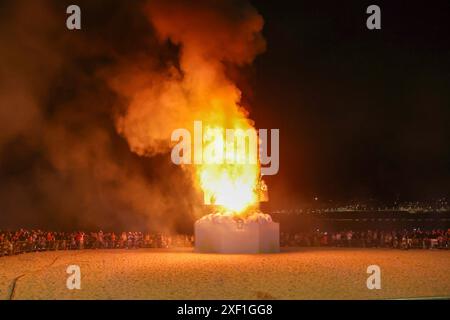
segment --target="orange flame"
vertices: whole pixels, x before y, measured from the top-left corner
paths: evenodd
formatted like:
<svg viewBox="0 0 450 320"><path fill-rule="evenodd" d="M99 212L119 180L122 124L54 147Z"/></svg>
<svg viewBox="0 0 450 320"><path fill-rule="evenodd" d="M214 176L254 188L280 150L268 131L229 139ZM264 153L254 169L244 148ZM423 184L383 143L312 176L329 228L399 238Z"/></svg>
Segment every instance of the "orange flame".
<svg viewBox="0 0 450 320"><path fill-rule="evenodd" d="M204 194L205 204L214 204L220 206L226 214L242 214L247 208L255 206L258 202L258 196L257 189L260 172L260 167L257 158L256 140L257 140L256 130L248 124L246 129L240 128L234 129L234 137L220 134L227 131L219 127L210 127L206 129L205 136L208 141L203 152L203 161L205 164L197 165L196 170L196 174L201 188Z"/></svg>
<svg viewBox="0 0 450 320"><path fill-rule="evenodd" d="M154 54L158 50L148 50L149 59L145 56L135 61L126 61L123 68L111 81L114 88L127 98L128 104L125 112L119 115L116 122L117 131L126 138L132 150L140 155L149 157L170 151L171 143L171 133L178 128L189 128L195 121L200 120L208 126L205 131L204 142L205 147L202 153L203 163L197 163L193 166L193 174L196 186L203 192L207 203L213 203L234 214L242 214L249 208L258 203L257 191L260 169L259 162L244 163L240 160L250 157L255 157L253 148L246 148L239 144L234 153L228 146L226 137L212 134L216 130L236 129L244 133L252 132L257 136L252 122L247 116L247 111L241 107L241 92L227 73L228 66L242 66L252 63L256 55L265 51L265 41L261 33L264 24L263 19L247 1L237 2L227 0L209 1L153 0L148 3L147 9L148 17L158 39L158 44L166 50L173 53L173 46L167 47L169 42L176 47L176 55ZM223 149L224 163L213 163L216 156L215 149L220 154ZM185 172L192 172L187 167Z"/></svg>

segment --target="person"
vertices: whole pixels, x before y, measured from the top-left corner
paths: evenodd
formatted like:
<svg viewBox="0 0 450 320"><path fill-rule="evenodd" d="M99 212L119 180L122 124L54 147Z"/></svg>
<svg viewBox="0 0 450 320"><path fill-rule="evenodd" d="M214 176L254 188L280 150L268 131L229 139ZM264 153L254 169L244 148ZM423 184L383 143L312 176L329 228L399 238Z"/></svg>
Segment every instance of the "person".
<svg viewBox="0 0 450 320"><path fill-rule="evenodd" d="M146 248L150 247L150 234L148 233L146 233L144 237L144 247L148 247Z"/></svg>
<svg viewBox="0 0 450 320"><path fill-rule="evenodd" d="M338 232L336 234L336 238L335 236L337 246L340 247L341 245L341 234L342 233Z"/></svg>
<svg viewBox="0 0 450 320"><path fill-rule="evenodd" d="M127 236L126 232L122 232L120 242L120 246L121 248L125 248L125 247L127 244Z"/></svg>
<svg viewBox="0 0 450 320"><path fill-rule="evenodd" d="M407 247L407 249L411 249L412 247L412 238L410 234L408 232L406 235Z"/></svg>
<svg viewBox="0 0 450 320"><path fill-rule="evenodd" d="M46 242L47 246L47 250L53 250L55 249L54 244L55 244L54 239L54 235L50 232L47 233Z"/></svg>
<svg viewBox="0 0 450 320"><path fill-rule="evenodd" d="M14 248L13 243L9 240L7 239L5 243L6 255L12 255L14 252Z"/></svg>
<svg viewBox="0 0 450 320"><path fill-rule="evenodd" d="M379 236L379 247L384 247L384 238L385 236L384 231L380 231Z"/></svg>
<svg viewBox="0 0 450 320"><path fill-rule="evenodd" d="M85 238L85 234L84 233L80 231L79 234L79 238L78 236L79 242L79 248L80 250L84 249Z"/></svg>
<svg viewBox="0 0 450 320"><path fill-rule="evenodd" d="M387 247L391 247L392 243L392 237L390 232L388 232L385 234L384 241L384 246Z"/></svg>
<svg viewBox="0 0 450 320"><path fill-rule="evenodd" d="M127 239L127 249L133 248L132 247L134 243L134 238L132 232L128 232Z"/></svg>
<svg viewBox="0 0 450 320"><path fill-rule="evenodd" d="M114 232L112 232L111 235L111 248L115 248L116 246L116 236Z"/></svg>
<svg viewBox="0 0 450 320"><path fill-rule="evenodd" d="M366 241L367 247L372 247L372 231L370 230L369 229L366 235Z"/></svg>
<svg viewBox="0 0 450 320"><path fill-rule="evenodd" d="M352 240L353 234L351 230L349 231L348 231L346 235L347 241L347 246L350 247L352 246Z"/></svg>
<svg viewBox="0 0 450 320"><path fill-rule="evenodd" d="M378 247L378 232L376 229L372 234L372 246L374 247Z"/></svg>
<svg viewBox="0 0 450 320"><path fill-rule="evenodd" d="M97 235L98 246L99 248L103 248L104 246L104 235L102 230L100 230Z"/></svg>

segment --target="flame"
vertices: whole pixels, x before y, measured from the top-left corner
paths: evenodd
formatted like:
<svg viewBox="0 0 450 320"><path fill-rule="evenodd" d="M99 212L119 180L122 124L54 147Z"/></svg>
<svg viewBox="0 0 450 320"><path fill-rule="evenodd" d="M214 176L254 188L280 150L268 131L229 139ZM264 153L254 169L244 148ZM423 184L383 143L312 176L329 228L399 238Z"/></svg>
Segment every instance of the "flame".
<svg viewBox="0 0 450 320"><path fill-rule="evenodd" d="M257 159L256 146L245 140L245 133L256 138L256 131L248 122L246 125L233 128L236 140L228 140L227 136L221 133L227 132L224 127L212 126L206 128L204 137L205 145L203 152L203 164L196 166L196 175L200 186L204 194L205 204L214 204L219 207L224 214L233 215L240 215L244 214L246 210L258 204L258 196L257 189L260 173L260 165ZM240 138L243 144L237 143L237 149L235 144Z"/></svg>
<svg viewBox="0 0 450 320"><path fill-rule="evenodd" d="M169 152L173 143L170 138L173 131L180 128L188 128L198 120L205 124L205 134L200 136L204 148L200 157L204 160L182 168L193 178L194 187L204 195L204 204L215 204L221 212L233 215L243 215L258 204L258 186L260 167L258 161L243 163L245 158L258 158L254 148L237 147L234 153L228 146L225 131L229 129L240 130L245 133L253 132L257 141L256 130L241 103L242 94L236 83L229 75L240 70L235 68L251 64L257 55L265 51L265 41L261 33L264 23L262 16L247 1L211 0L188 1L178 0L151 0L144 8L156 37L155 48L151 48L133 61L126 60L110 81L113 88L126 98L127 104L125 112L118 114L116 121L117 131L126 138L132 151L142 156L151 157ZM215 130L224 133L215 135ZM215 160L223 157L223 162Z"/></svg>

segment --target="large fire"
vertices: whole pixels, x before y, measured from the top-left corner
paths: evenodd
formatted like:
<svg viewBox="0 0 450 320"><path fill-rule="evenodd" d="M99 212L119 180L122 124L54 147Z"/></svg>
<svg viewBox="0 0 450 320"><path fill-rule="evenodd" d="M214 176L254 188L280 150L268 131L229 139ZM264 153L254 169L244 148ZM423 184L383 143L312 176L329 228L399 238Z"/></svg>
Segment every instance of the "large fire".
<svg viewBox="0 0 450 320"><path fill-rule="evenodd" d="M176 129L191 127L192 123L201 121L204 127L199 139L203 149L199 158L197 153L191 166L185 166L186 172L193 175L196 189L204 194L204 203L214 205L215 211L225 215L248 216L257 209L259 201L258 192L260 176L260 167L258 157L258 138L253 123L249 118L241 100L242 94L231 75L241 67L251 64L256 56L265 50L265 42L261 33L264 24L262 16L246 1L236 2L225 0L214 1L202 0L192 2L176 0L171 1L155 0L149 2L145 9L160 46L165 49L160 54L134 62L127 61L111 82L114 89L127 98L128 104L125 112L119 114L116 123L117 129L127 140L132 150L143 157L167 153L173 146L173 140L168 139ZM228 139L226 130L235 130L234 139Z"/></svg>
<svg viewBox="0 0 450 320"><path fill-rule="evenodd" d="M266 157L258 154L260 143L253 123L249 118L242 100L242 93L236 82L241 67L251 64L257 55L265 50L265 41L261 33L264 22L262 17L247 1L211 0L184 1L178 0L153 0L148 3L147 11L149 20L157 36L158 44L165 48L160 53L147 60L144 55L144 63L127 61L123 70L115 78L112 84L129 102L124 113L119 114L116 124L118 130L127 140L132 150L143 157L166 153L172 148L171 156L173 163L180 164L194 181L195 189L203 193L205 205L214 205L214 212L199 219L195 224L196 252L250 253L279 251L279 225L271 220L270 216L259 211L259 204L264 184L260 177L265 167L261 168L260 161L266 166ZM188 129L194 122L194 143ZM196 123L202 123L201 133L196 132ZM190 151L193 144L194 156Z"/></svg>
<svg viewBox="0 0 450 320"><path fill-rule="evenodd" d="M258 189L260 172L260 168L255 149L256 143L256 130L248 124L248 128L242 128L234 129L236 140L232 139L228 139L220 132L225 132L224 128L212 127L207 128L205 132L206 144L203 154L203 160L205 164L198 165L196 169L196 174L201 188L204 194L205 204L214 204L221 208L224 214L240 215L244 214L247 209L255 207L259 203ZM216 163L221 160L224 163Z"/></svg>

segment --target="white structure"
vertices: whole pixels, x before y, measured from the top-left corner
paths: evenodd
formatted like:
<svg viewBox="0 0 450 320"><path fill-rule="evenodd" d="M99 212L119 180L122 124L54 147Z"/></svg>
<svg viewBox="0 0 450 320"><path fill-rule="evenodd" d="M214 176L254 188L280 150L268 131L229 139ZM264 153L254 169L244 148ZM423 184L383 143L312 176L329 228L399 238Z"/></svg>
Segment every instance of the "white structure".
<svg viewBox="0 0 450 320"><path fill-rule="evenodd" d="M279 224L272 221L269 215L258 212L244 219L237 219L230 216L219 214L210 214L198 220L195 224L195 251L209 253L272 253L279 252L280 248L279 243Z"/></svg>

